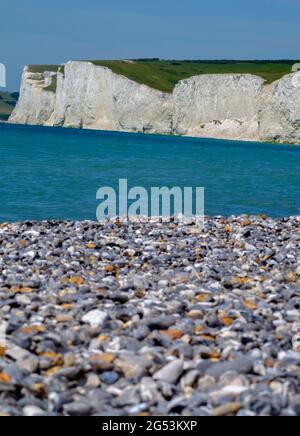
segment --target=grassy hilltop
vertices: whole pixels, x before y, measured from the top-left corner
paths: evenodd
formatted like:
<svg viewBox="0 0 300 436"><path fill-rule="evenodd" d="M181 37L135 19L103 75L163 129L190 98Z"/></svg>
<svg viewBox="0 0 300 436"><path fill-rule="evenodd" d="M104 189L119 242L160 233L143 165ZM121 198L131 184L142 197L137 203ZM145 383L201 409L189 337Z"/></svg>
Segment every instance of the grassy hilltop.
<svg viewBox="0 0 300 436"><path fill-rule="evenodd" d="M106 66L116 73L121 74L139 83L145 84L153 88L166 92L172 92L177 82L195 75L208 74L243 73L254 74L260 76L270 83L279 79L284 75L290 73L293 65L297 61L191 61L171 61L154 59L150 60L120 61L93 61L94 64L99 65Z"/></svg>
<svg viewBox="0 0 300 436"><path fill-rule="evenodd" d="M244 73L254 74L262 77L268 84L279 79L284 75L290 73L293 65L300 61L292 60L270 61L235 61L229 60L219 61L185 60L181 61L177 60L141 59L135 60L110 60L112 61L97 60L89 61L96 65L108 67L114 72L125 76L137 82L165 92L172 92L177 82L195 75L208 74ZM47 71L63 71L63 66L55 65L30 65L29 70L36 73ZM55 92L56 84L54 83L48 90Z"/></svg>
<svg viewBox="0 0 300 436"><path fill-rule="evenodd" d="M0 92L0 121L6 121L9 117L15 106L18 98L18 94L16 93Z"/></svg>

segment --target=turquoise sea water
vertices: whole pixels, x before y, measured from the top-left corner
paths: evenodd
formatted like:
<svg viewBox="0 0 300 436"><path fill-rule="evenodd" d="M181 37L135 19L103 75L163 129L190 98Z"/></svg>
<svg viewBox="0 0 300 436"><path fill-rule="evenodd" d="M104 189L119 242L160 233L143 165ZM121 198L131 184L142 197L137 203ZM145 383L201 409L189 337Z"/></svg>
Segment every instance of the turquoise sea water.
<svg viewBox="0 0 300 436"><path fill-rule="evenodd" d="M152 186L201 186L205 187L205 213L209 215L254 214L265 213L273 217L295 215L300 215L300 147L292 146L164 136L20 126L0 125L0 221L38 220L47 219L96 219L96 209L99 203L96 199L96 191L103 186L112 186L117 188L119 178L128 178L129 187L142 186L148 189Z"/></svg>

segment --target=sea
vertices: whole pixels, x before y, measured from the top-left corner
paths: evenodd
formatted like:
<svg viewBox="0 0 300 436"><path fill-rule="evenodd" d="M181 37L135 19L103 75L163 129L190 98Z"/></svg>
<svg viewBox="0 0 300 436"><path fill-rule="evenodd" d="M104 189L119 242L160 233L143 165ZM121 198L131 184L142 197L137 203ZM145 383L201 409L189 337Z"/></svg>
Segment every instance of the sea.
<svg viewBox="0 0 300 436"><path fill-rule="evenodd" d="M288 145L168 136L57 128L0 124L0 222L12 222L30 220L96 220L96 212L99 202L95 195L100 187L112 187L117 191L120 179L127 179L129 188L138 186L149 190L153 187L205 187L205 215L216 215L265 214L271 217L286 217L300 214L300 147Z"/></svg>

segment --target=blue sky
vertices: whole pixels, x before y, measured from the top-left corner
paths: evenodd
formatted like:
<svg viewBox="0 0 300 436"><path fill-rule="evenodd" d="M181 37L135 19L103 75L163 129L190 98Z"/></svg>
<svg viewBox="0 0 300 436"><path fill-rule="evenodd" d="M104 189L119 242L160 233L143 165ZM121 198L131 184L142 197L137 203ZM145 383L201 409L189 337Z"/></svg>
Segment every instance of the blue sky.
<svg viewBox="0 0 300 436"><path fill-rule="evenodd" d="M0 61L7 66L9 90L17 90L22 69L25 64L34 63L60 63L72 59L113 59L147 57L153 57L187 59L283 59L300 59L300 0L183 0L52 0L47 2L39 0L4 0L1 5L0 48Z"/></svg>

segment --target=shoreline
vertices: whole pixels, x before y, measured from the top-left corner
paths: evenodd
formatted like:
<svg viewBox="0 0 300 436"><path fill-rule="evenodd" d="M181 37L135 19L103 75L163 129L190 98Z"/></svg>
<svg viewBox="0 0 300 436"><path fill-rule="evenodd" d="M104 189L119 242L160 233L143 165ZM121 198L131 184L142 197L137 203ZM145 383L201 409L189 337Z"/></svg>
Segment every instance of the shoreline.
<svg viewBox="0 0 300 436"><path fill-rule="evenodd" d="M121 130L104 130L86 127L82 128L71 127L57 126L46 125L40 124L29 124L13 123L8 120L6 121L0 121L0 123L5 124L9 126L32 127L51 129L78 131L113 133L139 135L164 137L183 138L187 139L212 140L231 142L256 143L270 145L286 145L290 146L299 147L300 143L293 143L274 141L264 141L258 138L254 139L236 138L235 139L219 137L195 136L185 135L166 133L156 133L139 131Z"/></svg>
<svg viewBox="0 0 300 436"><path fill-rule="evenodd" d="M71 415L134 416L144 412L148 416L174 415L179 416L221 416L228 415L251 416L268 415L295 416L300 414L298 379L300 366L300 325L299 321L300 279L299 251L300 247L299 217L276 219L246 216L206 218L204 232L191 225L171 223L121 223L117 221L104 223L64 221L25 222L0 225L0 320L7 326L0 350L0 413L4 415Z"/></svg>
<svg viewBox="0 0 300 436"><path fill-rule="evenodd" d="M46 224L54 226L65 225L90 225L94 227L97 226L100 228L109 225L116 226L120 225L124 226L135 225L144 225L153 226L158 225L167 227L171 225L185 227L198 227L198 232L205 233L205 223L224 221L233 222L237 223L241 221L250 222L252 221L280 223L284 223L288 221L298 221L300 225L300 214L274 217L264 213L258 214L246 214L216 215L197 215L193 217L185 217L180 214L179 216L172 216L166 219L160 216L149 217L147 216L141 216L125 217L117 216L105 219L100 221L88 219L77 220L75 219L36 219L31 219L11 221L0 221L0 231L6 228L6 227L28 225L30 226Z"/></svg>

